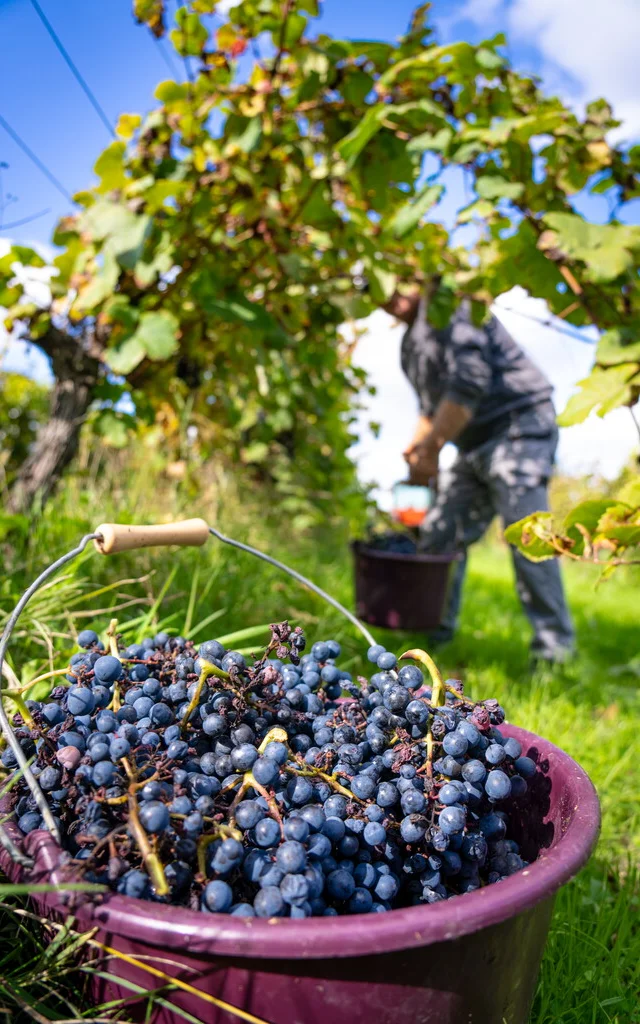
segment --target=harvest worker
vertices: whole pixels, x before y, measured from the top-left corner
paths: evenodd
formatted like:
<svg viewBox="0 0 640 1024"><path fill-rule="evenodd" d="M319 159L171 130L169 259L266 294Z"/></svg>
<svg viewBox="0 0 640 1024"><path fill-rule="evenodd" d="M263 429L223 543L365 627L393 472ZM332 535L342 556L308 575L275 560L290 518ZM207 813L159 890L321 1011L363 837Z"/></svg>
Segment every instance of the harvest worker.
<svg viewBox="0 0 640 1024"><path fill-rule="evenodd" d="M469 304L463 301L447 327L439 329L429 324L426 293L404 296L397 292L385 309L408 324L401 350L402 367L419 398L420 416L415 434L404 454L411 482L426 485L437 480L439 453L446 442L454 442L459 453L444 488L438 490L435 502L423 524L419 548L425 554L458 551L463 555L454 573L442 625L432 639L445 641L453 636L461 601L467 548L484 534L496 513L506 526L538 510L548 510L547 486L552 470L558 437L551 385L494 316L480 328L472 323ZM557 560L534 563L512 549L518 595L533 629L532 658L551 662L565 661L573 649L574 635Z"/></svg>

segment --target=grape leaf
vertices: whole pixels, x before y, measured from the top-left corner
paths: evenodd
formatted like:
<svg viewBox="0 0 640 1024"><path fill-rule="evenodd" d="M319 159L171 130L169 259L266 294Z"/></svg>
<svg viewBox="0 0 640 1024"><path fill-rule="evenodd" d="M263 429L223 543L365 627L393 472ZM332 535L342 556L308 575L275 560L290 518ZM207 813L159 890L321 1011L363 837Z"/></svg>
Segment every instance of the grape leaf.
<svg viewBox="0 0 640 1024"><path fill-rule="evenodd" d="M106 252L102 267L97 274L84 286L80 290L78 296L73 306L74 311L85 313L94 309L107 299L113 292L119 276L119 268L115 259L112 254Z"/></svg>
<svg viewBox="0 0 640 1024"><path fill-rule="evenodd" d="M12 286L0 287L0 307L8 308L18 301L18 300L22 294L22 285L16 285Z"/></svg>
<svg viewBox="0 0 640 1024"><path fill-rule="evenodd" d="M608 541L614 541L619 545L625 547L634 546L640 543L640 509L634 508L622 502L616 502L604 511L598 523L597 530L598 536Z"/></svg>
<svg viewBox="0 0 640 1024"><path fill-rule="evenodd" d="M248 464L252 463L256 464L264 462L268 456L269 452L269 448L267 444L257 441L241 449L240 454L243 462Z"/></svg>
<svg viewBox="0 0 640 1024"><path fill-rule="evenodd" d="M635 258L634 254L640 247L640 227L623 225L602 225L589 223L576 214L553 212L545 215L545 222L552 231L549 235L546 231L541 237L539 245L543 248L557 249L567 257L580 260L587 265L592 279L597 282L612 281L634 265Z"/></svg>
<svg viewBox="0 0 640 1024"><path fill-rule="evenodd" d="M229 139L244 152L249 153L253 151L259 143L262 136L262 124L260 116L256 116L246 121L243 132L238 135Z"/></svg>
<svg viewBox="0 0 640 1024"><path fill-rule="evenodd" d="M234 296L226 297L202 294L201 300L203 308L206 312L218 315L225 321L238 322L261 330L266 334L283 337L284 333L272 316L261 306L248 300L241 296Z"/></svg>
<svg viewBox="0 0 640 1024"><path fill-rule="evenodd" d="M169 233L166 232L148 260L140 260L136 262L134 270L134 278L137 285L141 288L146 288L150 285L160 276L169 272L174 264L174 255Z"/></svg>
<svg viewBox="0 0 640 1024"><path fill-rule="evenodd" d="M491 199L498 199L502 198L515 199L519 198L524 191L524 184L520 182L511 182L498 175L483 175L475 180L475 190L480 198Z"/></svg>
<svg viewBox="0 0 640 1024"><path fill-rule="evenodd" d="M492 71L505 65L505 59L498 54L486 47L480 47L476 53L476 60L479 66L486 70Z"/></svg>
<svg viewBox="0 0 640 1024"><path fill-rule="evenodd" d="M126 185L127 179L124 169L123 159L125 154L126 146L125 142L113 141L102 153L96 162L94 168L95 173L100 179L99 192L103 193L122 188Z"/></svg>
<svg viewBox="0 0 640 1024"><path fill-rule="evenodd" d="M19 263L24 266L41 267L45 267L45 260L33 249L29 247L21 245L13 245L9 251L3 258L5 265L9 268L14 263ZM0 269L2 269L2 264L0 264Z"/></svg>
<svg viewBox="0 0 640 1024"><path fill-rule="evenodd" d="M153 360L163 360L168 358L178 349L177 331L179 326L177 318L170 312L164 310L157 312L142 312L136 331L129 341L136 342L141 346L148 357Z"/></svg>
<svg viewBox="0 0 640 1024"><path fill-rule="evenodd" d="M122 113L119 118L116 127L116 134L126 140L131 139L136 130L140 125L142 120L141 115Z"/></svg>
<svg viewBox="0 0 640 1024"><path fill-rule="evenodd" d="M96 431L104 440L108 446L118 449L125 448L129 441L129 429L136 423L132 419L111 409L106 409L99 412L94 422L94 427Z"/></svg>
<svg viewBox="0 0 640 1024"><path fill-rule="evenodd" d="M593 410L601 417L611 410L629 402L633 395L632 385L640 383L640 375L637 364L627 363L604 369L596 366L590 376L578 382L581 390L570 398L565 409L558 417L557 423L561 426L570 426L583 422Z"/></svg>
<svg viewBox="0 0 640 1024"><path fill-rule="evenodd" d="M162 103L169 105L176 104L188 99L189 91L188 84L178 83L172 80L166 80L159 83L154 92L155 97Z"/></svg>
<svg viewBox="0 0 640 1024"><path fill-rule="evenodd" d="M348 167L352 166L366 145L380 129L383 119L388 115L389 107L384 104L379 104L369 109L354 130L341 140L337 148L341 156L347 163Z"/></svg>
<svg viewBox="0 0 640 1024"><path fill-rule="evenodd" d="M563 524L563 531L569 539L573 541L572 552L579 555L584 554L585 536L577 529L576 524L578 523L585 528L592 538L598 530L598 525L603 514L609 509L616 506L617 502L613 499L593 499L582 502L573 508L567 515Z"/></svg>
<svg viewBox="0 0 640 1024"><path fill-rule="evenodd" d="M152 228L152 219L146 215L138 215L123 205L104 199L99 199L80 216L81 227L96 241L104 241L105 249L114 254L121 266L132 270L141 255L144 244Z"/></svg>
<svg viewBox="0 0 640 1024"><path fill-rule="evenodd" d="M597 346L596 361L601 366L611 366L623 363L630 363L634 360L640 362L640 325L636 328L612 328L601 335Z"/></svg>
<svg viewBox="0 0 640 1024"><path fill-rule="evenodd" d="M446 150L449 143L453 137L453 131L450 127L446 126L434 133L430 132L426 132L411 139L407 145L407 151L410 153L420 153L428 151L442 152Z"/></svg>
<svg viewBox="0 0 640 1024"><path fill-rule="evenodd" d="M391 297L395 290L397 282L397 276L390 270L372 261L367 261L367 267L368 277L371 295L374 301L380 305L387 302Z"/></svg>
<svg viewBox="0 0 640 1024"><path fill-rule="evenodd" d="M283 44L286 49L291 50L298 42L303 34L307 24L307 19L304 15L294 12L289 14L286 23ZM281 27L279 26L277 32L276 45L280 44L280 37Z"/></svg>
<svg viewBox="0 0 640 1024"><path fill-rule="evenodd" d="M134 337L130 337L117 347L108 349L106 353L106 360L112 371L118 375L126 376L142 362L145 357L146 352L141 342Z"/></svg>
<svg viewBox="0 0 640 1024"><path fill-rule="evenodd" d="M146 23L155 37L159 39L164 35L164 4L163 0L134 0L133 7L134 11L134 15L137 21Z"/></svg>
<svg viewBox="0 0 640 1024"><path fill-rule="evenodd" d="M529 559L536 562L544 561L556 556L558 552L550 540L554 537L553 518L551 512L536 512L512 524L505 529L504 534L505 539Z"/></svg>
<svg viewBox="0 0 640 1024"><path fill-rule="evenodd" d="M444 191L444 186L439 184L427 185L417 194L413 200L400 207L395 213L389 223L388 228L395 237L399 239L403 238L418 226L421 219L431 208L437 204Z"/></svg>
<svg viewBox="0 0 640 1024"><path fill-rule="evenodd" d="M459 42L454 44L426 47L417 57L410 57L396 62L381 75L379 85L383 87L388 87L398 78L401 73L411 70L419 71L427 68L431 65L436 65L432 73L437 74L440 69L440 65L445 59L449 68L455 60L472 52L472 48L467 42Z"/></svg>
<svg viewBox="0 0 640 1024"><path fill-rule="evenodd" d="M356 67L346 78L341 88L342 93L346 101L356 106L360 106L373 87L374 81L370 75Z"/></svg>
<svg viewBox="0 0 640 1024"><path fill-rule="evenodd" d="M488 200L484 199L480 199L473 202L458 212L457 219L457 224L465 224L477 217L483 221L495 212L495 205Z"/></svg>
<svg viewBox="0 0 640 1024"><path fill-rule="evenodd" d="M139 311L137 307L132 305L127 296L117 293L116 292L103 307L101 313L101 318L106 322L116 323L121 325L130 332L134 329L139 319Z"/></svg>
<svg viewBox="0 0 640 1024"><path fill-rule="evenodd" d="M640 477L636 477L626 482L618 493L617 498L618 501L625 503L634 508L640 507Z"/></svg>
<svg viewBox="0 0 640 1024"><path fill-rule="evenodd" d="M600 194L605 192L616 186L616 180L610 176L605 176L594 185L591 187L590 192L593 194Z"/></svg>
<svg viewBox="0 0 640 1024"><path fill-rule="evenodd" d="M208 32L196 12L189 12L187 6L178 8L176 15L176 21L179 27L170 31L170 37L176 49L181 56L198 56L203 50L208 38Z"/></svg>

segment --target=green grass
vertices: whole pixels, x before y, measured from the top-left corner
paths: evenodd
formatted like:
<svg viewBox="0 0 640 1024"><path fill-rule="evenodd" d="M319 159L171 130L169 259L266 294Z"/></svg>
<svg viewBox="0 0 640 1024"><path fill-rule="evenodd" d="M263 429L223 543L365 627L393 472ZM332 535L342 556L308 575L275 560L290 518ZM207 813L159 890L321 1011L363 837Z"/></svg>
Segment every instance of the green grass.
<svg viewBox="0 0 640 1024"><path fill-rule="evenodd" d="M639 990L640 937L638 883L634 869L640 848L639 705L637 675L623 667L640 653L640 633L637 626L638 576L627 570L595 589L595 572L583 566L567 565L568 589L578 631L579 655L569 667L532 675L528 667L529 629L516 601L508 552L500 545L476 546L471 557L460 630L456 640L436 654L444 672L461 678L472 697L496 696L506 707L509 720L546 736L576 758L589 773L600 794L603 814L602 837L589 867L559 894L530 1024L633 1024L640 1021L635 995ZM312 639L336 635L344 645L343 665L355 673L363 667L363 641L333 609L270 566L212 540L203 550L145 551L106 559L89 554L76 568L72 577L50 591L12 652L18 676L25 658L32 674L46 669L50 660L41 626L53 628L56 648L71 650L73 630L93 622L76 614L91 608L105 608L96 620L103 629L110 619L109 605L139 600L119 613L120 621L137 620L131 631L162 626L181 633L215 616L209 625L195 633L198 640L286 617L303 625ZM351 567L344 536L337 532L301 538L292 536L276 512L245 510L235 498L225 506L207 502L187 514L203 514L238 538L253 543L300 570L349 606L352 602ZM8 610L11 596L50 559L75 542L95 517L67 492L35 527L33 537L0 591L0 612ZM424 637L377 631L377 636L393 650L424 644ZM144 582L123 584L100 595L90 596L99 586L152 573ZM139 521L154 518L133 503ZM117 514L113 506L97 520ZM259 638L242 644L259 646ZM168 515L182 511L174 504Z"/></svg>

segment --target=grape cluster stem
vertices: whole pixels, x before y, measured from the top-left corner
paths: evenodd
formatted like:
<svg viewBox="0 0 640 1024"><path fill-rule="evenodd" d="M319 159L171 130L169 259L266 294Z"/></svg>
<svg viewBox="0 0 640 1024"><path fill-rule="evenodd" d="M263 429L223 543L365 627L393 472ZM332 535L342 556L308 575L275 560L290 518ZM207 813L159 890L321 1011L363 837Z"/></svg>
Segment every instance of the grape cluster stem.
<svg viewBox="0 0 640 1024"><path fill-rule="evenodd" d="M129 829L131 834L138 846L145 866L156 892L160 896L168 895L170 891L165 875L161 860L152 848L146 833L139 819L136 791L136 781L135 771L127 758L123 758L121 762L130 783L127 796L129 817Z"/></svg>

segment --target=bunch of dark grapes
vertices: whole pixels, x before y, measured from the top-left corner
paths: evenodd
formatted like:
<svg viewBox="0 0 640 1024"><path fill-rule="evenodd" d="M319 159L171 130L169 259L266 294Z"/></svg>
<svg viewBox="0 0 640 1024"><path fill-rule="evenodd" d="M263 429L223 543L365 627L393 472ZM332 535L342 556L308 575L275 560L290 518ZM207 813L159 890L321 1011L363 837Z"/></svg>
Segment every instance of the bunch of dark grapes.
<svg viewBox="0 0 640 1024"><path fill-rule="evenodd" d="M415 555L418 551L416 542L412 537L405 533L398 531L391 531L384 533L372 533L366 541L365 546L372 549L397 554Z"/></svg>
<svg viewBox="0 0 640 1024"><path fill-rule="evenodd" d="M468 702L459 683L448 680L438 705L417 664L398 665L395 656L377 644L367 652L375 673L356 682L336 665L342 649L336 640L315 643L305 656L303 632L284 623L274 626L266 654L249 665L243 656L213 640L200 644L162 633L123 649L114 637L108 654L94 631L85 629L77 639L82 651L72 657L65 687L55 687L48 702L28 702L32 727L16 715L13 723L60 827L72 871L127 896L241 916L297 918L371 912L440 901L498 881L526 866L509 832L509 804L523 798L536 767L517 741L500 734L505 712L496 701ZM13 788L15 817L23 834L42 828L44 823L23 780ZM11 750L2 753L5 768L16 768Z"/></svg>

